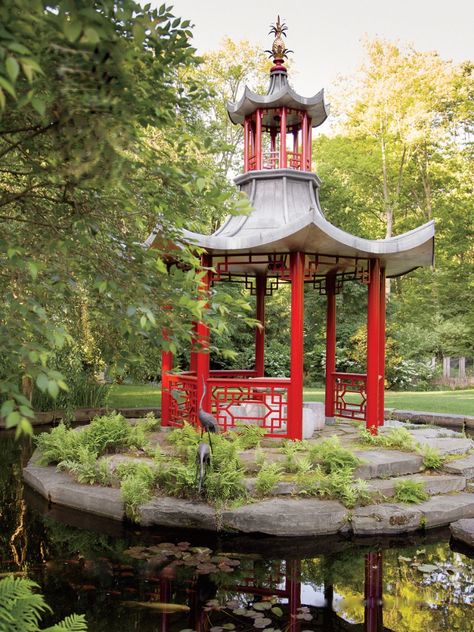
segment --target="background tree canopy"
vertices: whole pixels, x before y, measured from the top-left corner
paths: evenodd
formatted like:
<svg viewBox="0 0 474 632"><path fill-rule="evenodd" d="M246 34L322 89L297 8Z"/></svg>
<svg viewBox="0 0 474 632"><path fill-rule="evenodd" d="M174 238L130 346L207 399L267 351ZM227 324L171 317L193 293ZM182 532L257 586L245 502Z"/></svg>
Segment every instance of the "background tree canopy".
<svg viewBox="0 0 474 632"><path fill-rule="evenodd" d="M199 60L189 42L190 24L174 16L165 5L155 10L131 0L56 0L6 0L0 4L0 257L1 321L0 399L7 424L27 431L39 391L55 398L79 379L107 367L111 373L151 377L158 375L160 348L177 351L189 345L192 319L207 318L217 336L215 350L233 349L217 358L220 367L235 363L250 369L253 333L248 327L248 297L239 289L216 285L211 310L195 298L199 281L196 253L182 246L172 254L183 265L168 267L171 243L178 239L181 226L204 232L212 231L226 213L246 209L227 177L241 171L240 129L229 124L225 106L247 82L256 90L265 83L269 64L251 43L226 40L222 49ZM388 361L396 384L407 363L424 360L434 354L473 354L474 318L468 300L473 287L472 194L473 64L454 65L431 53L421 53L382 41L367 43L367 61L359 76L343 85L331 98L337 123L335 132L314 139L314 169L323 179L321 200L329 220L350 232L373 238L396 235L434 217L437 223L436 269L421 269L392 283L388 317L390 336ZM365 289L349 284L339 298L338 355L340 368L363 368ZM287 370L289 347L288 296L284 291L268 304L267 370L281 375ZM305 342L308 380L321 379L324 338L324 300L308 291ZM142 243L157 222L160 228L162 251L146 251ZM167 326L170 337L163 339L162 328Z"/></svg>

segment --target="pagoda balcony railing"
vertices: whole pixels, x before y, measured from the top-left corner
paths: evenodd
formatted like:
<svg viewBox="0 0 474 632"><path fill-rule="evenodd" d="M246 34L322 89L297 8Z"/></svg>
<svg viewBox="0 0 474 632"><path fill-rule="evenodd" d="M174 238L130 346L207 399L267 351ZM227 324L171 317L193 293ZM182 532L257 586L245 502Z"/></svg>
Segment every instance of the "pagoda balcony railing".
<svg viewBox="0 0 474 632"><path fill-rule="evenodd" d="M255 370L231 370L229 371L211 371L207 384L211 412L217 420L222 431L230 430L240 425L254 425L264 428L267 436L288 437L287 418L287 401L290 378L271 378L257 377ZM190 371L166 376L170 394L169 425L181 427L185 421L199 427L197 392L197 376L195 372Z"/></svg>
<svg viewBox="0 0 474 632"><path fill-rule="evenodd" d="M276 150L274 151L267 151L262 153L262 169L271 170L280 168L281 163L280 158L280 152ZM286 151L286 161L287 163L286 168L298 170L303 170L304 164L302 152ZM248 163L248 169L249 171L257 169L257 157L255 154L249 156ZM306 158L306 170L310 170L310 160Z"/></svg>
<svg viewBox="0 0 474 632"><path fill-rule="evenodd" d="M345 418L366 421L367 383L367 374L333 372L334 394L334 412L335 416Z"/></svg>

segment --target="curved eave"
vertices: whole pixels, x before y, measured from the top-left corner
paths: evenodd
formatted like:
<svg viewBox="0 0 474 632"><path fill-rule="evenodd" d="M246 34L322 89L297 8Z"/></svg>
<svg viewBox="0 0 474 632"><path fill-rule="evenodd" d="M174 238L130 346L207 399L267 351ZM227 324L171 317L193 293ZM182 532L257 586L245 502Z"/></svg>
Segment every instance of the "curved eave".
<svg viewBox="0 0 474 632"><path fill-rule="evenodd" d="M380 258L388 277L400 276L418 267L432 265L434 254L434 220L404 234L384 240L370 240L354 236L334 226L315 211L306 216L273 231L266 231L264 235L259 233L229 238L212 235L208 236L183 230L183 240L207 250L209 254L216 255L250 253L279 253L299 251L337 256L368 258Z"/></svg>
<svg viewBox="0 0 474 632"><path fill-rule="evenodd" d="M288 108L307 111L312 121L312 127L316 127L322 124L328 116L328 109L324 101L324 89L308 99L297 94L290 86L287 86L278 92L267 95L261 95L253 92L247 87L245 87L244 94L238 103L227 102L227 110L231 121L235 124L243 124L246 116L252 113L258 108L262 107L269 108L275 108L286 107Z"/></svg>

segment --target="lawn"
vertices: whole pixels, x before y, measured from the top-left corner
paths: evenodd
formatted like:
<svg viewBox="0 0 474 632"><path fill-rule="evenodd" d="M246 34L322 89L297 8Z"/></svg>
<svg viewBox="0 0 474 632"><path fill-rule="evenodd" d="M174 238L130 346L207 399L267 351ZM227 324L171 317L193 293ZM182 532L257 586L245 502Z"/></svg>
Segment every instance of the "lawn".
<svg viewBox="0 0 474 632"><path fill-rule="evenodd" d="M464 390L433 391L423 392L397 392L387 391L385 395L385 408L394 408L404 410L412 410L467 415L474 415L474 389ZM109 397L109 407L113 408L154 407L159 407L161 403L161 392L159 386L147 385L133 385L124 384L120 385L113 385ZM324 389L306 388L304 392L304 401L324 401Z"/></svg>

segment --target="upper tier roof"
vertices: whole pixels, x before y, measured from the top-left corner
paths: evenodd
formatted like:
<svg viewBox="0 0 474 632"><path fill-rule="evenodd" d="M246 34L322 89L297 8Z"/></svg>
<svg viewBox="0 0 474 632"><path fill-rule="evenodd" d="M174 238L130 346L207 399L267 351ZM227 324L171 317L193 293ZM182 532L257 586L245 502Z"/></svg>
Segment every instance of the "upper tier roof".
<svg viewBox="0 0 474 632"><path fill-rule="evenodd" d="M312 127L317 127L325 121L328 115L328 109L324 102L324 91L322 90L308 99L299 95L289 86L286 69L282 66L271 71L269 88L266 95L258 94L252 91L246 86L243 95L237 103L227 102L227 110L231 121L235 124L242 124L247 116L259 108L270 109L284 107L307 112L312 122Z"/></svg>

